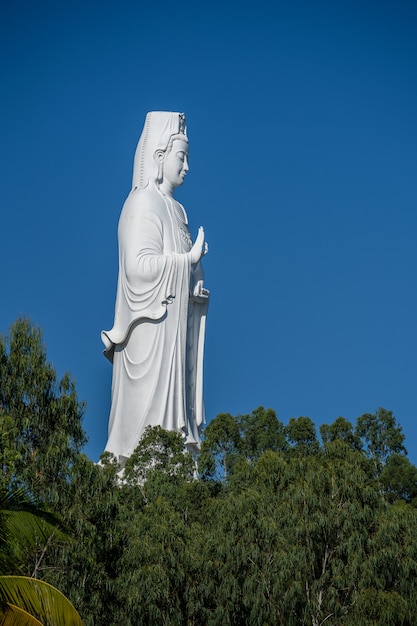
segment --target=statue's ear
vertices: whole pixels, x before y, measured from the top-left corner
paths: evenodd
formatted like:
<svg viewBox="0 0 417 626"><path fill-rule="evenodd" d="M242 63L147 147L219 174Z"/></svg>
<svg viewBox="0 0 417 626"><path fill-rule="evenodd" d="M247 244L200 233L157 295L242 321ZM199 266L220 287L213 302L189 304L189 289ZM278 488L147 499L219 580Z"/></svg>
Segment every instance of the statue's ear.
<svg viewBox="0 0 417 626"><path fill-rule="evenodd" d="M159 149L155 151L155 158L159 163L163 162L165 154L165 153L163 150Z"/></svg>

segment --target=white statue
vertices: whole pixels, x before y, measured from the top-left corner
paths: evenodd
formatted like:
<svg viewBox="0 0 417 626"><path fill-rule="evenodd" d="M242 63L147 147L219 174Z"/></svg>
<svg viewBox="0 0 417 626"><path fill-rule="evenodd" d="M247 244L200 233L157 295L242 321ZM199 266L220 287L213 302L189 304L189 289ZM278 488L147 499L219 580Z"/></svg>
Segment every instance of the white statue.
<svg viewBox="0 0 417 626"><path fill-rule="evenodd" d="M165 429L182 433L185 445L192 451L199 450L201 429L204 419L202 370L205 324L209 292L203 287L203 272L200 261L208 249L204 239L204 229L200 227L194 245L190 236L185 209L173 197L175 189L182 184L188 171L188 144L184 114L169 112L152 112L147 114L144 128L135 155L132 190L126 200L120 217L118 231L119 255L119 272L114 327L101 333L106 349L104 354L113 362L112 401L106 450L114 454L122 465L135 449L146 427L158 425Z"/></svg>

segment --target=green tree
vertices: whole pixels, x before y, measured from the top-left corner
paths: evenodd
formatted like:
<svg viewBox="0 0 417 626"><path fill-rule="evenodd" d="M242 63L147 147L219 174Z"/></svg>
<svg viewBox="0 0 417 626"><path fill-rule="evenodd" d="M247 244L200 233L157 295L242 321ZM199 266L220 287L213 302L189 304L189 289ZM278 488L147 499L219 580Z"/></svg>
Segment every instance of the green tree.
<svg viewBox="0 0 417 626"><path fill-rule="evenodd" d="M417 531L417 513L415 509L402 503L391 505L384 503L378 510L378 515L369 533L367 547L368 557L362 565L360 584L355 597L356 602L351 614L351 619L347 622L348 626L359 624L369 625L380 624L386 626L412 626L415 622L417 607L416 583L417 575L417 545L415 539Z"/></svg>
<svg viewBox="0 0 417 626"><path fill-rule="evenodd" d="M186 598L187 572L190 566L188 555L189 537L189 529L183 517L167 499L160 496L133 514L130 518L129 523L124 525L125 549L118 563L118 588L121 610L121 622L127 626L167 624L186 624L187 609L185 604Z"/></svg>
<svg viewBox="0 0 417 626"><path fill-rule="evenodd" d="M224 413L216 416L207 426L205 430L199 458L199 471L202 476L206 478L214 478L226 480L236 460L239 456L241 447L241 441L238 420L230 414Z"/></svg>
<svg viewBox="0 0 417 626"><path fill-rule="evenodd" d="M193 457L185 451L181 436L176 433L164 431L159 427L146 430L132 457L127 461L120 488L122 505L119 510L119 533L123 548L117 564L118 571L117 584L120 611L117 623L135 626L142 624L187 624L197 613L201 600L196 592L197 582L201 575L197 566L199 549L195 545L195 538L200 536L202 525L206 520L204 502L211 490L210 483L194 480L195 467Z"/></svg>
<svg viewBox="0 0 417 626"><path fill-rule="evenodd" d="M272 409L264 409L264 407L260 406L249 414L239 415L236 419L239 426L241 441L239 445L240 451L249 461L257 459L261 454L267 450L284 450L288 447L286 442L284 426L277 418L276 412Z"/></svg>
<svg viewBox="0 0 417 626"><path fill-rule="evenodd" d="M229 414L220 414L209 423L205 430L199 461L199 470L203 478L220 478L224 481L228 480L237 463L241 463L245 459L249 462L254 462L265 450L284 450L288 448L283 424L277 418L276 412L272 409L266 409L260 406L249 414L239 415L235 417Z"/></svg>
<svg viewBox="0 0 417 626"><path fill-rule="evenodd" d="M285 429L288 441L292 444L292 451L297 454L304 456L305 455L315 454L319 449L319 443L317 439L316 430L314 424L310 418L304 416L297 418L290 418L289 422Z"/></svg>
<svg viewBox="0 0 417 626"><path fill-rule="evenodd" d="M0 418L4 424L12 418L13 426L8 422L6 434L2 438L3 478L26 486L34 496L45 502L58 502L61 489L65 487L70 468L86 440L81 422L84 410L83 404L78 401L74 383L67 373L58 381L55 369L47 362L45 348L40 330L31 326L28 320L18 319L10 328L9 337L0 337Z"/></svg>
<svg viewBox="0 0 417 626"><path fill-rule="evenodd" d="M342 417L338 417L331 425L323 424L320 427L320 433L323 443L325 444L339 440L346 443L352 450L361 450L361 441L359 436L354 431L353 425L349 421Z"/></svg>
<svg viewBox="0 0 417 626"><path fill-rule="evenodd" d="M390 455L395 454L406 454L407 452L403 444L405 438L402 432L402 427L398 425L392 411L389 411L383 408L379 408L374 414L364 414L357 419L355 434L362 440L365 452L372 461L377 472L379 474L386 463Z"/></svg>
<svg viewBox="0 0 417 626"><path fill-rule="evenodd" d="M400 499L417 507L417 467L411 463L405 456L398 454L391 454L388 458L380 474L380 482L384 489L385 496L389 502L394 503Z"/></svg>
<svg viewBox="0 0 417 626"><path fill-rule="evenodd" d="M186 480L192 479L195 471L195 463L191 453L185 450L182 437L179 433L164 430L160 426L152 427L148 426L145 430L136 448L131 456L126 462L124 473L124 480L131 483L144 483L157 474L161 474L172 476L178 476Z"/></svg>
<svg viewBox="0 0 417 626"><path fill-rule="evenodd" d="M5 485L10 485L14 482L16 475L16 465L19 461L20 457L16 442L18 438L18 431L15 419L6 413L0 408L0 484Z"/></svg>
<svg viewBox="0 0 417 626"><path fill-rule="evenodd" d="M325 445L325 449L312 455L307 448L307 454L267 451L254 462L236 466L228 490L212 501L199 554L201 570L204 574L199 596L205 600L200 623L234 625L242 624L267 625L284 624L288 626L303 624L342 626L388 624L413 624L415 609L414 571L417 566L416 544L413 538L417 522L417 516L413 507L392 507L381 497L379 482L370 475L370 462L362 452L353 450L347 443L338 439Z"/></svg>
<svg viewBox="0 0 417 626"><path fill-rule="evenodd" d="M124 549L119 520L124 515L132 520L131 512L122 502L123 493L117 472L119 466L109 458L104 458L102 465L95 464L83 455L79 455L71 469L67 489L62 498L62 512L64 519L70 530L70 540L66 542L54 542L44 559L41 571L42 578L61 590L77 608L86 626L123 623L119 618L119 610L116 580L117 576L117 563Z"/></svg>

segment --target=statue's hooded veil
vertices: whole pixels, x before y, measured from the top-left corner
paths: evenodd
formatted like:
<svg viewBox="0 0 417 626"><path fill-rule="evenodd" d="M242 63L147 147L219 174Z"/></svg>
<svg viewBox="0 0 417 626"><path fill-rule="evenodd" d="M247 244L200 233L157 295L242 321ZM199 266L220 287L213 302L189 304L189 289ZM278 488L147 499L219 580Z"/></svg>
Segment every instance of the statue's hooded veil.
<svg viewBox="0 0 417 626"><path fill-rule="evenodd" d="M147 114L144 127L135 154L133 172L132 189L143 189L148 186L149 180L156 181L158 173L158 164L154 157L156 151L166 149L172 136L179 135L186 136L186 125L184 113L159 111L154 111Z"/></svg>

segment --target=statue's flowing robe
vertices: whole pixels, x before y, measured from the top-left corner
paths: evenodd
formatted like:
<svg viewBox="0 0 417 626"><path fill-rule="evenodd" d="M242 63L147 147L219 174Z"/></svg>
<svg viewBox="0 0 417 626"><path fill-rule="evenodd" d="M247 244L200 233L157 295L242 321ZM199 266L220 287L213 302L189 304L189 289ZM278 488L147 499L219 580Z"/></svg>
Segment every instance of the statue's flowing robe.
<svg viewBox="0 0 417 626"><path fill-rule="evenodd" d="M190 253L192 244L183 207L155 189L135 190L127 198L121 214L118 231L119 249L119 272L114 325L111 331L102 331L102 338L106 347L105 354L113 363L112 401L106 450L112 453L122 461L131 455L146 427L158 425L165 429L182 433L186 445L191 449L200 446L200 430L204 421L202 365L207 304L196 303L191 297L195 282L202 279L202 270L199 263L192 267Z"/></svg>

